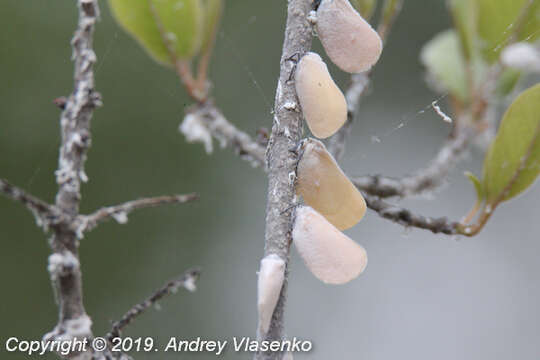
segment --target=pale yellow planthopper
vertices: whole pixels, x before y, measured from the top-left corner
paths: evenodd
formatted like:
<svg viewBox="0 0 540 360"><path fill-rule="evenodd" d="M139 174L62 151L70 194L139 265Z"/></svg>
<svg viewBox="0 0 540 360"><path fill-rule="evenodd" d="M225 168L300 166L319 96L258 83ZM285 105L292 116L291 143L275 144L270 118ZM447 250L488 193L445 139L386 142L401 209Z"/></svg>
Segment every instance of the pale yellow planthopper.
<svg viewBox="0 0 540 360"><path fill-rule="evenodd" d="M279 298L284 279L285 267L285 263L277 254L270 254L263 258L260 263L260 269L258 275L258 302L259 330L261 334L266 334L268 331L274 310Z"/></svg>
<svg viewBox="0 0 540 360"><path fill-rule="evenodd" d="M332 135L340 129L346 121L347 115L347 105L344 95L334 82L328 70L326 65L318 54L312 52L308 52L302 57L297 66L295 77L295 82L296 90L304 116L309 128L313 135L319 138L326 138Z"/></svg>
<svg viewBox="0 0 540 360"><path fill-rule="evenodd" d="M308 269L320 280L329 284L343 284L355 278L364 271L367 265L367 254L364 248L355 242L330 223L320 214L308 206L301 206L296 209L296 213L292 236L295 246Z"/></svg>
<svg viewBox="0 0 540 360"><path fill-rule="evenodd" d="M328 56L338 67L347 72L352 73L357 73L369 70L378 60L382 51L383 44L379 35L371 26L353 7L348 0L322 0L317 10L317 18L316 27L318 35Z"/></svg>
<svg viewBox="0 0 540 360"><path fill-rule="evenodd" d="M305 203L313 208L340 230L348 229L358 223L363 217L366 211L366 204L362 195L341 169L333 157L326 149L323 143L315 139L310 138L303 141L300 151L300 158L297 168L297 181L296 190L303 198Z"/></svg>

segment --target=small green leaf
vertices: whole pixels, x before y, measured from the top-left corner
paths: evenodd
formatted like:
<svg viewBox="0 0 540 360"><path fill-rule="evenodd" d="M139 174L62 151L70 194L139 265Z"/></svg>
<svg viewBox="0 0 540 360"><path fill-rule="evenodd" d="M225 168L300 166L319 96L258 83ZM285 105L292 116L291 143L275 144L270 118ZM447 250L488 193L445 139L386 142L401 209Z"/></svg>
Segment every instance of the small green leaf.
<svg viewBox="0 0 540 360"><path fill-rule="evenodd" d="M351 2L352 4L361 15L364 19L369 20L373 14L374 10L375 10L377 1L375 0L352 0Z"/></svg>
<svg viewBox="0 0 540 360"><path fill-rule="evenodd" d="M209 51L207 50L212 47L214 42L217 29L223 10L223 0L202 0L203 9L204 13L204 31L202 44L202 48L203 52Z"/></svg>
<svg viewBox="0 0 540 360"><path fill-rule="evenodd" d="M477 11L476 2L469 0L448 0L448 6L452 15L455 27L458 32L462 47L464 58L469 59L477 53L478 44L477 23Z"/></svg>
<svg viewBox="0 0 540 360"><path fill-rule="evenodd" d="M193 57L200 49L202 37L202 7L199 0L109 0L110 7L115 18L125 30L135 38L148 52L154 59L165 64L173 64L168 48L168 44L174 52L174 56L180 59L187 59ZM160 29L162 25L163 37Z"/></svg>
<svg viewBox="0 0 540 360"><path fill-rule="evenodd" d="M499 201L507 200L519 194L534 182L540 172L540 83L522 93L512 104L504 115L496 137L486 155L484 162L484 188L486 192L486 200L488 204L494 204Z"/></svg>
<svg viewBox="0 0 540 360"><path fill-rule="evenodd" d="M500 52L508 43L510 37L517 32L515 41L535 41L540 35L538 30L540 26L540 0L474 0L478 7L478 30L483 42L483 53L486 59L490 62L494 62L498 57ZM524 16L521 22L522 13Z"/></svg>
<svg viewBox="0 0 540 360"><path fill-rule="evenodd" d="M447 30L438 34L423 47L421 51L420 58L422 62L426 67L428 71L430 83L440 92L449 92L462 101L466 101L469 95L466 70L466 65L457 34L454 30Z"/></svg>
<svg viewBox="0 0 540 360"><path fill-rule="evenodd" d="M482 182L472 173L467 171L464 174L471 182L474 185L477 197L477 200L479 203L482 202L485 197L485 193Z"/></svg>

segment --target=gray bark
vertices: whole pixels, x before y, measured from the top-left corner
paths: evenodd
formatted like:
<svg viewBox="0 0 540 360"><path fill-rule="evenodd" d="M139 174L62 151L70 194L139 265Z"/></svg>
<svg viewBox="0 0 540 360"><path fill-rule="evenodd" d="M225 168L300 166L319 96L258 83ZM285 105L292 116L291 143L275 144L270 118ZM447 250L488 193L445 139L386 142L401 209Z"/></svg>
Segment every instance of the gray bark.
<svg viewBox="0 0 540 360"><path fill-rule="evenodd" d="M77 29L72 40L73 58L75 63L73 92L68 98L60 119L61 133L61 143L58 169L55 175L59 187L56 199L56 207L75 221L79 211L81 181L87 181L84 169L86 154L91 142L90 133L90 123L94 108L101 104L99 93L95 92L93 66L96 61L96 56L92 47L94 27L99 15L97 0L78 0L79 16ZM83 304L82 281L78 252L79 241L76 231L66 224L60 224L52 228L53 232L50 243L53 253L49 258L49 269L55 295L59 308L59 321L54 330L45 336L47 339L78 337L76 338L92 337L91 320L87 315ZM87 358L90 354L80 354L71 357L80 358Z"/></svg>
<svg viewBox="0 0 540 360"><path fill-rule="evenodd" d="M288 263L290 245L292 240L291 235L292 219L296 202L294 183L294 177L297 161L297 154L293 151L301 138L303 130L302 115L296 93L293 79L296 61L310 49L312 38L312 29L307 17L311 9L311 0L290 0L288 4L286 28L280 64L280 74L276 92L272 132L267 149L268 187L266 214L265 247L265 256L275 254ZM258 335L259 340L282 340L284 336L284 315L287 287L287 270L277 306L276 305L268 333ZM255 359L262 360L279 359L283 358L283 353L262 352L255 354Z"/></svg>

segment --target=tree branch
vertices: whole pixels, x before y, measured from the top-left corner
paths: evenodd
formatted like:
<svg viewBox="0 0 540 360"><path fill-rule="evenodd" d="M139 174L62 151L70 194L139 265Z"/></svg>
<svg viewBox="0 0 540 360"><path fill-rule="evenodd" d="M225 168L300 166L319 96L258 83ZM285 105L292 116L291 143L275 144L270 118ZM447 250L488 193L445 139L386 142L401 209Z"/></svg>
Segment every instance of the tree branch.
<svg viewBox="0 0 540 360"><path fill-rule="evenodd" d="M294 174L298 158L296 153L292 151L297 145L302 135L302 113L296 110L299 106L290 106L298 103L294 83L292 79L296 61L311 48L312 30L307 18L312 6L312 0L290 0L288 4L285 36L280 64L280 74L276 92L273 124L272 131L267 150L268 176L269 181L266 214L265 245L265 256L272 254L277 255L287 263L289 258L289 246L292 240L291 236L292 216L293 212L291 206L296 204L294 184L289 174ZM258 334L258 340L282 340L284 336L283 332L287 282L287 271L278 302L274 311L269 329L266 334ZM284 354L277 352L260 352L255 355L255 359L259 360L282 359Z"/></svg>
<svg viewBox="0 0 540 360"><path fill-rule="evenodd" d="M78 25L71 43L73 50L73 59L75 63L74 76L74 90L67 100L60 122L62 139L60 149L59 166L55 176L59 187L56 199L56 207L74 223L79 211L80 196L80 183L88 180L83 169L87 151L90 145L90 121L95 107L101 105L100 95L94 91L94 80L93 65L97 61L92 46L94 27L99 15L97 0L78 0L79 16ZM82 292L82 279L78 254L78 237L72 227L67 224L55 227L50 243L53 253L49 258L49 270L59 309L59 321L54 330L44 336L44 339L92 338L91 327L92 323L84 308ZM82 354L69 354L70 358L81 359L89 356L86 352Z"/></svg>
<svg viewBox="0 0 540 360"><path fill-rule="evenodd" d="M443 233L449 235L454 235L458 233L459 223L451 221L444 217L438 218L427 217L415 214L408 210L388 203L381 199L375 196L364 194L364 196L367 206L372 210L376 212L382 217L397 223L406 227L414 227L429 230L435 233Z"/></svg>
<svg viewBox="0 0 540 360"><path fill-rule="evenodd" d="M199 141L204 143L208 153L212 152L212 137L216 138L222 146L230 146L243 159L249 162L252 166L265 168L265 148L250 137L247 133L243 132L230 123L210 100L202 104L197 104L191 107L186 111L186 115L180 127L180 131L184 134L189 142Z"/></svg>
<svg viewBox="0 0 540 360"><path fill-rule="evenodd" d="M419 194L423 192L431 190L437 187L441 184L455 164L459 161L463 152L467 149L469 144L476 134L476 130L465 125L451 138L442 146L437 154L428 167L419 171L414 175L407 176L400 178L395 178L375 175L352 178L353 183L361 190L369 194L383 198L396 196L403 197Z"/></svg>
<svg viewBox="0 0 540 360"><path fill-rule="evenodd" d="M455 128L456 132L446 141L428 167L419 171L413 175L397 178L378 175L370 175L353 178L354 184L361 190L369 194L384 198L397 196L405 197L432 190L441 184L455 164L460 160L462 155L476 135L478 130L468 125L463 124ZM181 130L189 141L202 141L207 145L212 137L216 138L222 145L232 147L240 157L256 167L265 167L264 152L264 147L246 133L241 131L228 121L220 111L211 102L203 104L198 104L189 109L181 126ZM337 159L344 155L346 139L350 132L358 104L369 83L369 74L361 73L352 75L352 83L346 94L348 109L347 123L328 141L328 149ZM458 118L457 123L461 122Z"/></svg>
<svg viewBox="0 0 540 360"><path fill-rule="evenodd" d="M199 199L198 194L194 193L181 195L169 195L149 198L145 198L129 201L119 205L104 207L89 215L79 215L78 220L79 232L91 230L102 222L109 220L113 218L119 223L123 224L127 222L127 215L133 211L139 209L155 207L167 204L177 204L190 202Z"/></svg>
<svg viewBox="0 0 540 360"><path fill-rule="evenodd" d="M127 326L140 315L152 306L156 305L159 300L170 294L174 294L182 287L192 292L196 290L195 282L200 277L200 269L194 268L186 271L176 279L172 280L156 291L144 301L135 305L123 315L123 317L118 321L114 322L111 331L106 336L110 342L115 337L119 337L126 326Z"/></svg>
<svg viewBox="0 0 540 360"><path fill-rule="evenodd" d="M375 175L352 178L353 183L363 192L365 197L370 197L371 202L367 202L368 208L381 214L381 210L387 219L397 222L405 226L416 227L446 234L455 234L455 229L445 221L414 215L409 210L401 209L377 199L396 196L404 197L435 189L441 183L458 160L476 134L476 130L464 125L463 129L458 130L441 148L429 166L414 175L401 178L395 178ZM262 146L245 133L239 130L226 119L217 108L210 104L196 105L187 113L196 116L201 125L211 133L207 136L213 136L221 140L223 144L233 147L240 156L255 166L263 167L264 161L262 154L264 150ZM352 86L347 94L349 109L356 108L354 100L360 98L360 93L364 91L367 80L366 74L357 74L357 84ZM344 146L344 142L337 142L336 146ZM405 221L409 216L412 221ZM353 110L349 110L350 115Z"/></svg>
<svg viewBox="0 0 540 360"><path fill-rule="evenodd" d="M49 204L19 188L11 184L6 180L0 178L0 193L3 193L6 197L19 202L26 206L34 215L39 226L47 231L51 225L56 225L64 221L64 217L60 211L53 205Z"/></svg>
<svg viewBox="0 0 540 360"><path fill-rule="evenodd" d="M74 90L68 98L58 99L57 103L63 110L60 121L61 139L58 169L55 174L58 187L55 204L49 204L12 185L6 180L0 179L0 193L23 204L34 213L38 221L47 231L49 225L53 232L50 242L52 252L48 260L48 269L59 311L59 321L52 331L44 335L43 340L64 342L72 340L92 340L92 321L86 313L83 303L82 286L82 277L78 252L79 241L84 230L92 228L111 217L120 222L127 221L127 214L133 210L170 203L185 203L199 198L196 194L165 196L135 200L120 205L103 208L90 215L79 215L79 208L81 197L81 182L88 181L83 168L91 141L90 124L94 109L101 105L101 97L94 89L94 74L93 69L96 59L92 46L94 28L99 16L98 0L78 0L79 17L76 31L71 42L74 62ZM124 316L113 328L116 334L135 317L161 298L182 286L189 290L194 290L194 282L199 274L199 270L192 269L176 280L170 282L144 302L138 305ZM82 350L66 353L58 353L61 357L79 360L87 360L91 358L95 360L128 360L132 358L121 352L114 353L108 350L96 351L90 345Z"/></svg>

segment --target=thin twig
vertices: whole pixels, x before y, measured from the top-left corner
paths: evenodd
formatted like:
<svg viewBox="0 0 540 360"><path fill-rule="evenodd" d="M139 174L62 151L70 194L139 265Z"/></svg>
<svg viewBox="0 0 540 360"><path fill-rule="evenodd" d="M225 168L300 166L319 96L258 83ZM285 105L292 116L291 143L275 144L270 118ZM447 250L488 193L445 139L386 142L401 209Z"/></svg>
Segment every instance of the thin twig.
<svg viewBox="0 0 540 360"><path fill-rule="evenodd" d="M345 95L347 103L347 118L345 123L336 134L329 138L327 145L328 151L333 155L336 160L340 160L343 156L345 152L345 147L346 141L351 132L358 108L358 106L362 97L369 85L371 72L355 74L351 75L351 82L347 90Z"/></svg>
<svg viewBox="0 0 540 360"><path fill-rule="evenodd" d="M265 168L265 148L254 140L246 133L238 129L224 117L222 113L209 101L203 104L197 104L193 106L186 111L186 115L180 129L189 141L199 141L204 142L208 152L212 152L212 137L216 138L222 146L228 146L234 149L237 154L243 159L249 162L255 167L260 167Z"/></svg>
<svg viewBox="0 0 540 360"><path fill-rule="evenodd" d="M291 79L295 68L296 60L310 50L312 38L312 28L307 18L312 6L312 0L290 0L288 4L285 34L280 64L280 73L276 92L272 133L267 147L268 183L264 256L275 254L287 264L289 257L289 246L291 242L292 208L296 200L294 184L290 179L295 172L298 156L291 150L296 147L302 136L302 113L296 110L297 106L288 106L298 103L294 83ZM285 308L288 270L285 271L285 278L278 302L274 310L269 330L266 334L258 333L258 340L277 341L284 339L284 306ZM284 354L280 352L258 352L254 355L256 360L281 360Z"/></svg>
<svg viewBox="0 0 540 360"><path fill-rule="evenodd" d="M26 191L11 184L6 180L0 178L0 193L4 194L6 197L19 202L26 206L34 215L38 224L46 230L52 225L60 223L63 219L62 213L56 206L49 204L34 196L26 192Z"/></svg>
<svg viewBox="0 0 540 360"><path fill-rule="evenodd" d="M109 341L116 337L120 336L125 327L129 325L135 319L149 308L157 304L157 302L166 296L172 294L174 294L182 287L192 292L196 290L195 282L200 276L200 268L194 268L186 271L179 277L167 283L142 302L135 305L123 315L121 319L113 323L112 329L106 336Z"/></svg>
<svg viewBox="0 0 540 360"><path fill-rule="evenodd" d="M427 217L412 213L410 210L390 204L375 196L364 194L367 206L372 210L378 213L382 217L397 223L406 227L414 227L429 230L435 233L443 233L449 235L457 234L459 223L451 221L444 217L438 218Z"/></svg>
<svg viewBox="0 0 540 360"><path fill-rule="evenodd" d="M202 48L197 68L197 85L207 96L210 84L207 80L208 78L208 69L215 44L218 27L223 10L224 4L220 1L218 2L208 3L207 6L213 7L212 15L208 14L209 18L208 21L212 21L210 27L207 26L207 31L210 31L206 35L205 43ZM215 6L219 7L216 10Z"/></svg>
<svg viewBox="0 0 540 360"><path fill-rule="evenodd" d="M155 207L167 204L175 204L191 202L199 198L198 194L192 193L193 194L163 196L133 200L119 205L111 206L102 208L89 215L79 215L79 222L82 227L79 231L84 231L93 229L100 223L114 218L118 223L126 223L128 214L135 210L146 208Z"/></svg>
<svg viewBox="0 0 540 360"><path fill-rule="evenodd" d="M442 146L437 154L428 167L419 171L414 175L397 178L388 177L376 175L365 176L352 178L353 183L361 190L369 194L383 198L396 196L403 197L419 194L423 192L432 190L440 185L466 149L476 133L474 129L465 126L460 130Z"/></svg>

